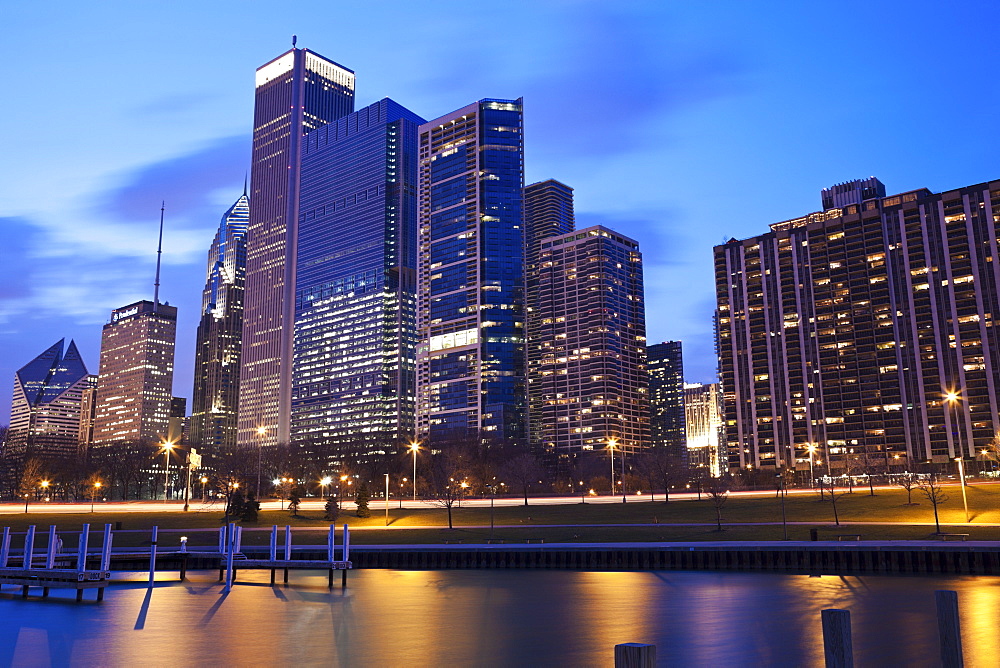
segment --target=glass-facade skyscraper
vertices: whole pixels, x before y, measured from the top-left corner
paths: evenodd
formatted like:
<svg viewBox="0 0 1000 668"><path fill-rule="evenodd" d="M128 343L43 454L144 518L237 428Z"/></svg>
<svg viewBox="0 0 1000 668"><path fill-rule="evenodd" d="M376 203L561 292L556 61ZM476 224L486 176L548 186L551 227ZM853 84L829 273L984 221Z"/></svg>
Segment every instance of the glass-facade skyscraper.
<svg viewBox="0 0 1000 668"><path fill-rule="evenodd" d="M250 211L248 195L245 191L223 215L217 232L208 253L205 287L203 291L201 317L197 332L194 377L189 434L190 442L207 454L232 452L236 445L236 437L246 256L246 237Z"/></svg>
<svg viewBox="0 0 1000 668"><path fill-rule="evenodd" d="M418 217L418 269L417 432L433 444L466 439L483 439L525 443L527 427L523 189L523 121L521 100L484 99L420 126Z"/></svg>
<svg viewBox="0 0 1000 668"><path fill-rule="evenodd" d="M647 346L647 365L649 381L650 427L650 441L652 445L666 447L668 451L676 456L678 462L688 463L684 400L684 383L682 345L681 341L670 341Z"/></svg>
<svg viewBox="0 0 1000 668"><path fill-rule="evenodd" d="M290 431L296 250L298 237L301 141L305 133L351 113L354 108L354 72L307 50L295 48L257 69L251 173L251 208L247 244L247 265L239 401L238 444L259 447L289 442Z"/></svg>
<svg viewBox="0 0 1000 668"><path fill-rule="evenodd" d="M306 449L320 461L333 464L364 460L367 455L395 447L414 433L416 303L416 187L418 127L425 120L391 100L384 99L309 133L303 142L301 189L297 244L292 412L292 444Z"/></svg>

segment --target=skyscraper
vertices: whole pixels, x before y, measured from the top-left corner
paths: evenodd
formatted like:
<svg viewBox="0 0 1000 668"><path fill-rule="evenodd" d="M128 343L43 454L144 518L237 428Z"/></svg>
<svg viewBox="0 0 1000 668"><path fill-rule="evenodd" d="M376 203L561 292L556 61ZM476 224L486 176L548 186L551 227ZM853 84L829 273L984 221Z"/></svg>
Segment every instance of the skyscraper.
<svg viewBox="0 0 1000 668"><path fill-rule="evenodd" d="M169 422L172 390L177 308L172 306L143 300L112 311L110 322L103 326L93 439L95 444L110 444L143 441L156 443L167 436Z"/></svg>
<svg viewBox="0 0 1000 668"><path fill-rule="evenodd" d="M207 454L232 452L236 444L245 273L246 269L246 236L250 209L248 196L245 191L222 217L219 227L208 253L206 280L202 301L201 316L197 332L190 432L190 442Z"/></svg>
<svg viewBox="0 0 1000 668"><path fill-rule="evenodd" d="M633 454L647 445L649 425L645 349L645 322L642 259L636 242L600 225L540 241L537 268L538 301L536 336L530 372L533 442L540 444L545 453L563 462L579 452L604 449L612 438L623 451Z"/></svg>
<svg viewBox="0 0 1000 668"><path fill-rule="evenodd" d="M351 113L354 107L354 72L307 50L295 48L257 69L251 175L251 208L248 232L246 282L239 403L238 442L243 445L264 446L288 442L290 433L293 338L297 229L299 217L300 159L303 134Z"/></svg>
<svg viewBox="0 0 1000 668"><path fill-rule="evenodd" d="M647 351L648 364L650 415L650 439L652 445L664 447L677 456L678 460L686 465L688 460L687 456L684 403L684 383L682 345L681 341L671 341L648 346Z"/></svg>
<svg viewBox="0 0 1000 668"><path fill-rule="evenodd" d="M684 383L684 402L686 441L689 467L693 470L702 469L715 478L728 471L728 463L722 443L722 402L718 383L705 384L695 383Z"/></svg>
<svg viewBox="0 0 1000 668"><path fill-rule="evenodd" d="M292 410L292 443L309 449L321 462L359 461L374 452L396 446L414 434L415 364L415 296L417 128L425 120L387 98L309 133L303 142L301 189L297 247Z"/></svg>
<svg viewBox="0 0 1000 668"><path fill-rule="evenodd" d="M10 430L4 455L8 460L21 461L29 457L48 458L74 456L78 453L78 442L82 397L95 383L97 377L89 374L74 342L63 353L64 340L60 340L15 373Z"/></svg>
<svg viewBox="0 0 1000 668"><path fill-rule="evenodd" d="M417 432L433 442L479 438L525 443L527 426L526 393L523 196L523 125L521 100L485 99L420 126L418 217L418 269Z"/></svg>
<svg viewBox="0 0 1000 668"><path fill-rule="evenodd" d="M935 194L925 188L889 196L875 179L839 185L822 193L825 210L771 225L769 233L741 241L733 239L715 248L718 350L725 401L726 441L731 469L749 466L809 468L811 457L822 471L849 471L864 467L882 468L928 461L943 464L959 456L972 457L995 437L1000 407L1000 344L995 320L1000 312L1000 257L997 242L1000 225L1000 180Z"/></svg>

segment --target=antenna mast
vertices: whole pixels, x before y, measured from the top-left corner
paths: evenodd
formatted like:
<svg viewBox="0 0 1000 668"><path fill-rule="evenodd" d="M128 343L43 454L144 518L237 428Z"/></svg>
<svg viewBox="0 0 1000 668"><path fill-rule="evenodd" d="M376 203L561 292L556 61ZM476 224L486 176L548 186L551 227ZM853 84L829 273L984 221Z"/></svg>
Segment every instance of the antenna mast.
<svg viewBox="0 0 1000 668"><path fill-rule="evenodd" d="M156 268L154 287L154 312L158 312L159 306L158 294L160 283L160 273L162 249L162 244L164 220L165 201L161 201L161 212L159 228L159 233Z"/></svg>

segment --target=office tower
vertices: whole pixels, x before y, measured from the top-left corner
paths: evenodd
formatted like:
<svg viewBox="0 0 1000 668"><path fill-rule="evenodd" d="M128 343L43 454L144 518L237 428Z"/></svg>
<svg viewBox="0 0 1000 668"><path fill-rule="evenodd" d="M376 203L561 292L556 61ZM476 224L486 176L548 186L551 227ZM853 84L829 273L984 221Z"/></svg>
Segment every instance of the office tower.
<svg viewBox="0 0 1000 668"><path fill-rule="evenodd" d="M70 342L64 353L64 340L60 340L15 373L10 429L4 455L6 459L19 462L30 457L52 458L78 455L78 440L81 417L82 396L95 384L96 376L89 374L74 342Z"/></svg>
<svg viewBox="0 0 1000 668"><path fill-rule="evenodd" d="M190 442L202 452L210 455L234 452L236 444L245 273L246 269L246 239L250 208L246 191L223 215L219 227L208 253L206 283L203 293L200 322L197 331L190 431Z"/></svg>
<svg viewBox="0 0 1000 668"><path fill-rule="evenodd" d="M539 284L538 257L543 239L572 232L575 228L573 201L573 188L551 179L526 186L524 192L525 249L527 358L529 371L528 384L529 408L529 435L532 447L540 450L539 434L541 426L533 422L541 415L533 406L536 402L532 386L532 375L530 370L538 366L542 355L539 343Z"/></svg>
<svg viewBox="0 0 1000 668"><path fill-rule="evenodd" d="M414 434L415 364L415 294L417 129L424 120L391 100L384 99L307 134L303 146L295 305L292 413L292 443L314 455L317 461L329 464L360 461L377 452L393 451Z"/></svg>
<svg viewBox="0 0 1000 668"><path fill-rule="evenodd" d="M533 439L562 465L581 452L607 448L610 438L628 454L645 448L649 435L649 423L645 350L645 320L643 294L642 258L636 242L600 225L541 240L538 259L537 359L530 369Z"/></svg>
<svg viewBox="0 0 1000 668"><path fill-rule="evenodd" d="M526 442L526 384L523 199L522 101L485 99L420 126L418 217L418 271L417 434L433 443L471 439Z"/></svg>
<svg viewBox="0 0 1000 668"><path fill-rule="evenodd" d="M740 241L734 239L715 248L718 350L725 401L726 442L731 470L749 466L810 468L810 463L820 471L878 470L929 461L942 464L958 456L972 457L995 437L1000 399L1000 346L994 320L1000 314L998 236L1000 225L1000 180L935 194L924 188L886 197L880 184L869 181L841 185L823 193L824 202L835 207L771 225L767 234Z"/></svg>
<svg viewBox="0 0 1000 668"><path fill-rule="evenodd" d="M170 407L166 440L172 443L178 444L187 442L188 424L188 420L186 414L186 398L178 397L172 397Z"/></svg>
<svg viewBox="0 0 1000 668"><path fill-rule="evenodd" d="M685 425L682 345L680 341L670 341L648 346L646 350L649 385L650 425L650 441L652 445L665 448L677 457L677 461L683 465L688 464Z"/></svg>
<svg viewBox="0 0 1000 668"><path fill-rule="evenodd" d="M167 437L171 403L177 308L172 306L143 300L112 311L110 322L103 326L93 442L100 445L141 442L157 443Z"/></svg>
<svg viewBox="0 0 1000 668"><path fill-rule="evenodd" d="M237 440L240 445L258 447L288 442L290 428L296 244L299 215L300 151L303 134L353 112L354 98L354 72L307 50L295 48L257 69L251 173L251 207L248 235Z"/></svg>
<svg viewBox="0 0 1000 668"><path fill-rule="evenodd" d="M689 467L693 470L705 471L714 478L728 472L728 463L722 443L722 411L721 394L718 383L705 384L695 383L684 383L684 402L686 441Z"/></svg>

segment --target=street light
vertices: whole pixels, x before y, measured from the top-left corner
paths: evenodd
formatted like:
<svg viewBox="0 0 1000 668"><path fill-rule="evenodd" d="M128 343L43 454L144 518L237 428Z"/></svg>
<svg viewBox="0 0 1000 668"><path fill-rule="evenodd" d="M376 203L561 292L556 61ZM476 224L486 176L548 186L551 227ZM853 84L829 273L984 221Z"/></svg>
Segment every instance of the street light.
<svg viewBox="0 0 1000 668"><path fill-rule="evenodd" d="M92 503L91 512L94 513L94 505L96 497L99 493L100 489L102 486L102 481L96 481L93 483L94 489L92 493Z"/></svg>
<svg viewBox="0 0 1000 668"><path fill-rule="evenodd" d="M323 498L327 497L326 496L326 489L330 484L332 482L332 478L329 476L324 476L319 482L321 486Z"/></svg>
<svg viewBox="0 0 1000 668"><path fill-rule="evenodd" d="M40 482L40 484L41 488L47 493L48 489L50 485L50 481L46 480L44 480ZM49 501L49 497L47 495L45 498L45 502Z"/></svg>
<svg viewBox="0 0 1000 668"><path fill-rule="evenodd" d="M206 485L209 479L205 476L203 476L199 479L202 485L203 497L203 503L207 502L206 501Z"/></svg>
<svg viewBox="0 0 1000 668"><path fill-rule="evenodd" d="M417 483L416 469L417 453L420 449L419 441L414 441L410 443L409 448L412 454L413 458L413 501L416 502L417 498L416 481Z"/></svg>
<svg viewBox="0 0 1000 668"><path fill-rule="evenodd" d="M167 441L162 444L165 456L165 470L164 493L164 502L166 503L168 500L169 472L169 461L170 455L175 446L175 443L171 441Z"/></svg>
<svg viewBox="0 0 1000 668"><path fill-rule="evenodd" d="M964 510L967 524L970 522L969 516L966 492L966 484L964 470L964 462L962 457L957 458L959 473L960 478Z"/></svg>
<svg viewBox="0 0 1000 668"><path fill-rule="evenodd" d="M256 429L256 433L258 437L258 451L257 474L257 483L256 496L258 501L260 500L261 486L261 470L263 438L267 431L267 428L259 425Z"/></svg>
<svg viewBox="0 0 1000 668"><path fill-rule="evenodd" d="M809 455L810 473L810 488L814 487L814 454L817 448L816 443L807 443L807 450Z"/></svg>
<svg viewBox="0 0 1000 668"><path fill-rule="evenodd" d="M613 437L608 439L608 443L607 448L609 452L610 465L611 469L611 479L610 494L614 497L614 486L615 482L614 469L614 450L618 441Z"/></svg>

